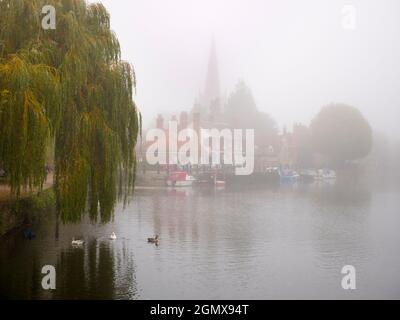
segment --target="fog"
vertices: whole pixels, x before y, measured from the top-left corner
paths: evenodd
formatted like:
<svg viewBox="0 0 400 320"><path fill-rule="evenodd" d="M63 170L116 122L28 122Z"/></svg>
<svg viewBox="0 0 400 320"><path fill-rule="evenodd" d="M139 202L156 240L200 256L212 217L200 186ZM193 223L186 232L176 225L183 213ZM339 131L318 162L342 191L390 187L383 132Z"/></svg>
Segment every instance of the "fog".
<svg viewBox="0 0 400 320"><path fill-rule="evenodd" d="M269 113L277 122L280 128L284 125L291 126L295 121L307 124L323 105L333 102L341 102L358 107L374 127L386 134L396 138L400 137L400 127L397 123L400 115L400 2L396 0L333 1L329 0L172 0L165 1L155 0L103 0L102 2L110 12L112 28L121 42L123 58L135 66L138 81L136 101L148 125L159 112L172 112L191 109L198 94L204 89L208 60L212 39L216 42L222 93L227 97L239 79L243 79L251 89L259 109ZM345 16L342 11L345 5L352 5L356 10L354 29L343 23Z"/></svg>

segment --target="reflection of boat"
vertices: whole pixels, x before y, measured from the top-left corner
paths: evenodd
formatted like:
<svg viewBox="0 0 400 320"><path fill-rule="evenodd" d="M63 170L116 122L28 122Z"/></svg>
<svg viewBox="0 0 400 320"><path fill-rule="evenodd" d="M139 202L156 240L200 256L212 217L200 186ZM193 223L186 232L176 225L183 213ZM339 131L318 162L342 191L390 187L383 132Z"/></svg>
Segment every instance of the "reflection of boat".
<svg viewBox="0 0 400 320"><path fill-rule="evenodd" d="M226 182L222 180L219 180L215 179L215 183L214 181L215 186L220 187L224 187L226 184Z"/></svg>
<svg viewBox="0 0 400 320"><path fill-rule="evenodd" d="M179 188L166 187L166 193L168 196L177 197L186 197L191 196L195 194L195 189L192 187L177 187Z"/></svg>
<svg viewBox="0 0 400 320"><path fill-rule="evenodd" d="M281 169L279 170L280 176L280 181L283 183L293 183L298 181L300 177L300 176L296 171L289 169Z"/></svg>
<svg viewBox="0 0 400 320"><path fill-rule="evenodd" d="M321 187L330 187L335 185L336 183L336 179L316 179L314 183L318 186Z"/></svg>
<svg viewBox="0 0 400 320"><path fill-rule="evenodd" d="M326 169L319 169L317 175L315 178L318 180L331 180L336 179L336 172L334 170Z"/></svg>
<svg viewBox="0 0 400 320"><path fill-rule="evenodd" d="M168 176L167 181L166 180L168 186L177 187L188 187L193 185L193 184L196 180L194 177L189 175L185 172L173 172Z"/></svg>

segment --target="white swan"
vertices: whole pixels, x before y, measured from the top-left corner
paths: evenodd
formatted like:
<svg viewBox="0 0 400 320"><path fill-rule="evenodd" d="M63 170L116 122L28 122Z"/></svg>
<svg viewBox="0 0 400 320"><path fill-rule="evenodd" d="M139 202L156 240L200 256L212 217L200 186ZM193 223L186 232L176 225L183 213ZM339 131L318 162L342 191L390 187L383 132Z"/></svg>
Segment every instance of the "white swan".
<svg viewBox="0 0 400 320"><path fill-rule="evenodd" d="M114 232L110 235L110 239L112 240L116 240L117 238L116 234Z"/></svg>
<svg viewBox="0 0 400 320"><path fill-rule="evenodd" d="M84 241L82 240L75 240L75 238L73 238L72 241L72 245L76 246L80 246L84 244Z"/></svg>

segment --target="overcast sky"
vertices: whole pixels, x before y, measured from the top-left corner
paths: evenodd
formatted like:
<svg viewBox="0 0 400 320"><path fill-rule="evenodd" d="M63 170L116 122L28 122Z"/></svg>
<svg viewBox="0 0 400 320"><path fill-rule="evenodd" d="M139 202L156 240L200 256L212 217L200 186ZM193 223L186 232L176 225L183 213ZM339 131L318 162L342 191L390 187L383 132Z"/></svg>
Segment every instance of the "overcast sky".
<svg viewBox="0 0 400 320"><path fill-rule="evenodd" d="M215 38L220 67L221 87L227 96L239 79L245 80L253 92L258 108L270 114L282 128L285 123L289 127L295 122L309 123L320 107L331 102L344 102L358 107L373 126L400 139L400 29L400 0L362 0L358 1L322 0L101 0L111 14L112 27L121 42L123 58L133 64L137 73L138 83L136 100L147 124L160 112L190 109L199 93L204 87L207 63L212 37ZM349 11L342 12L345 5L352 5L356 10L355 29Z"/></svg>

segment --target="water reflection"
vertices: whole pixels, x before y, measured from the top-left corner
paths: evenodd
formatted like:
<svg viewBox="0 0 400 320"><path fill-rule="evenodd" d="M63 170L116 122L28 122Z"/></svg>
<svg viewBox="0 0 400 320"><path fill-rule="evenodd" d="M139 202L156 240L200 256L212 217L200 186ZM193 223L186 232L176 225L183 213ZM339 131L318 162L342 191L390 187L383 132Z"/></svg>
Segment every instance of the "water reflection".
<svg viewBox="0 0 400 320"><path fill-rule="evenodd" d="M367 262L368 256L372 253L368 237L370 236L371 193L368 189L361 185L340 185L324 186L312 194L313 206L313 239L312 243L315 250L316 258L315 260L318 267L330 270L335 273L347 264L362 266Z"/></svg>
<svg viewBox="0 0 400 320"><path fill-rule="evenodd" d="M81 247L74 247L70 245L70 236L79 232L79 228L75 226L60 226L60 240L57 235L51 234L47 237L39 237L32 241L24 240L18 232L0 246L0 296L5 298L18 299L133 299L137 296L134 258L128 241L122 239L118 241L110 241L105 237L94 237L90 239ZM56 290L52 291L43 290L41 286L42 275L41 268L46 264L54 265L57 273L56 284ZM79 226L94 235L103 233L103 228L96 228L91 225ZM47 223L49 230L56 227L54 223Z"/></svg>
<svg viewBox="0 0 400 320"><path fill-rule="evenodd" d="M112 243L105 241L92 240L83 248L78 248L63 250L58 257L57 263L58 279L58 283L59 289L55 291L54 298L71 299L119 299L129 297L134 298L135 290L131 288L135 281L135 272L133 259L131 254L126 255L127 249L124 244L120 251L115 251Z"/></svg>
<svg viewBox="0 0 400 320"><path fill-rule="evenodd" d="M337 183L294 184L260 189L250 188L219 190L213 188L185 189L138 190L133 200L124 211L122 203L117 210L114 223L105 226L92 224L88 221L78 226L60 226L56 238L54 221L42 221L37 231L38 238L30 243L19 238L14 243L2 244L0 251L0 277L2 294L16 298L97 299L253 299L286 298L363 298L400 297L400 278L397 271L400 267L400 257L394 253L399 239L400 216L396 213L400 203L399 194L377 193L364 184ZM350 295L340 288L341 268L347 264L356 265L360 289ZM44 264L54 264L58 271L57 290L51 293L43 292L39 286L41 278L40 267ZM71 248L71 238L81 236L87 241L83 248ZM159 247L147 243L147 238L159 234ZM115 231L118 237L115 242L109 240L108 235ZM376 275L383 267L386 272Z"/></svg>

